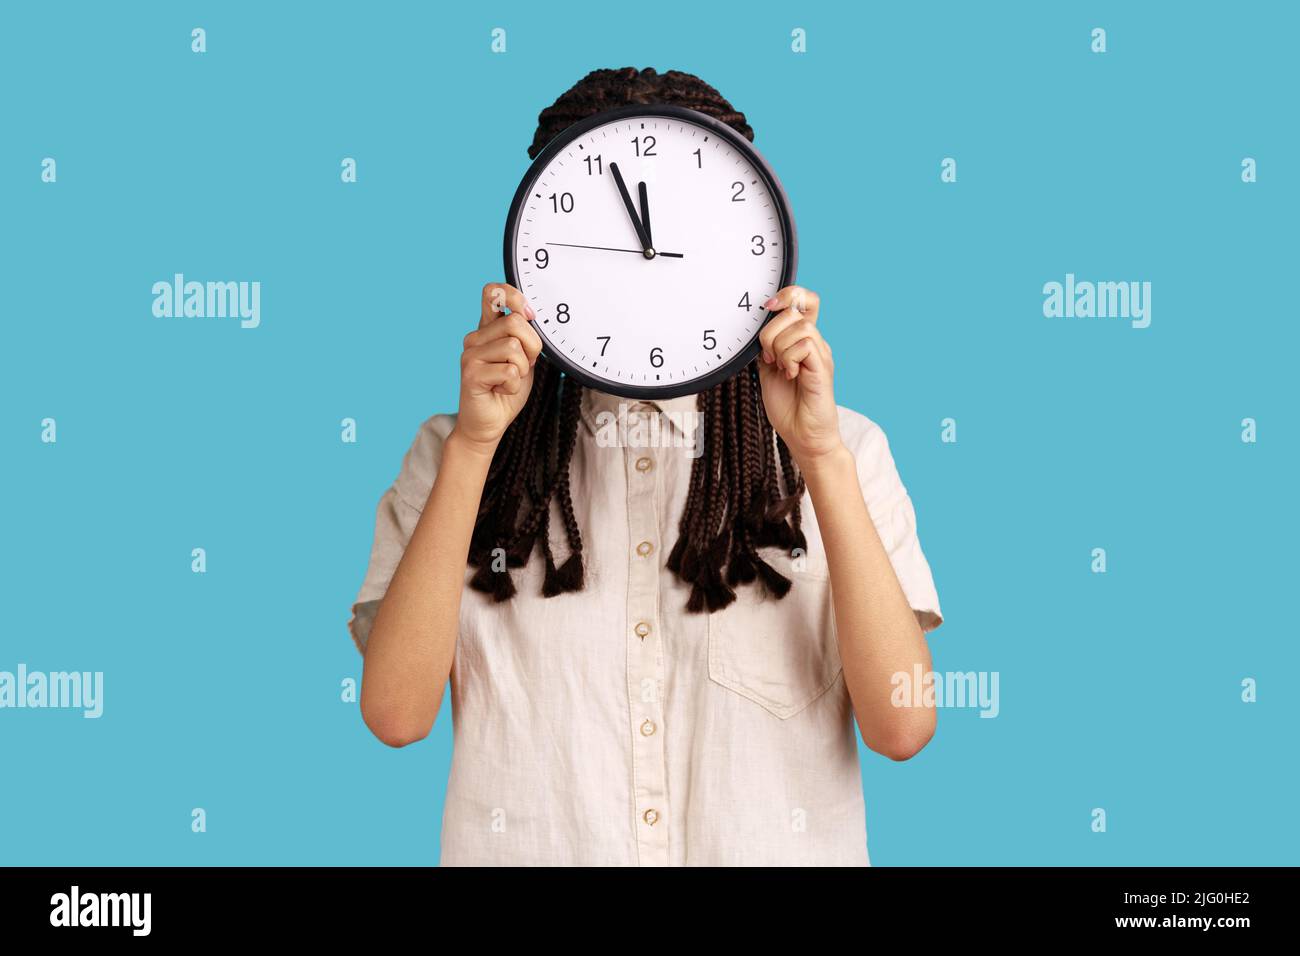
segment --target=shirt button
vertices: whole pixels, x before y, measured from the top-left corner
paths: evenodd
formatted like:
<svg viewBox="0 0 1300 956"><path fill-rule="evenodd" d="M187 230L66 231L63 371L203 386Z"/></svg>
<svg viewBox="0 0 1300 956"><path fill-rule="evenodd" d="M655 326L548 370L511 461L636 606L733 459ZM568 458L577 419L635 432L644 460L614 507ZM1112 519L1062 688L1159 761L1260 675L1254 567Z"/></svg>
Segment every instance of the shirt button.
<svg viewBox="0 0 1300 956"><path fill-rule="evenodd" d="M636 624L634 630L638 637L645 638L650 633L651 629L650 625L646 622L643 621Z"/></svg>
<svg viewBox="0 0 1300 956"><path fill-rule="evenodd" d="M640 731L642 735L648 737L654 734L656 730L656 725L650 719L646 719L640 727Z"/></svg>
<svg viewBox="0 0 1300 956"><path fill-rule="evenodd" d="M641 541L636 547L637 554L643 557L647 556L653 552L653 544L648 541Z"/></svg>
<svg viewBox="0 0 1300 956"><path fill-rule="evenodd" d="M653 826L657 821L659 817L658 811L654 809L648 809L644 812L643 817L644 821L649 825Z"/></svg>
<svg viewBox="0 0 1300 956"><path fill-rule="evenodd" d="M641 472L648 472L653 466L653 461L648 457L639 457L635 463L635 468Z"/></svg>

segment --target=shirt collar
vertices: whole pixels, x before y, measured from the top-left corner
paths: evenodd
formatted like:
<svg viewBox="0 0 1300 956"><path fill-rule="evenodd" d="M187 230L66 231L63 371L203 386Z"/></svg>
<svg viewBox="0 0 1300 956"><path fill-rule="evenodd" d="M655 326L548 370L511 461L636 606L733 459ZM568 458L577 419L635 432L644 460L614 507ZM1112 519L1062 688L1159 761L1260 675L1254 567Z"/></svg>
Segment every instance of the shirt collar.
<svg viewBox="0 0 1300 956"><path fill-rule="evenodd" d="M629 420L639 413L653 415L663 412L661 423L677 435L684 437L695 435L702 418L697 409L698 394L689 394L673 398L650 401L625 398L584 387L581 399L581 416L588 429L595 433L601 428Z"/></svg>

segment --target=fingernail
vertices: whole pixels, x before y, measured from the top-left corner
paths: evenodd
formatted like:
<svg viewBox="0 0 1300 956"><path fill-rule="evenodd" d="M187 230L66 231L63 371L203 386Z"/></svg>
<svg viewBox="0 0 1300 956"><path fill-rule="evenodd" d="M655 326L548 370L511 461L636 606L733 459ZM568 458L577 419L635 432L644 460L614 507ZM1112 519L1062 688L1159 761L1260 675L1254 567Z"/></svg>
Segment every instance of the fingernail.
<svg viewBox="0 0 1300 956"><path fill-rule="evenodd" d="M769 298L764 302L762 307L770 309L778 302L775 296Z"/></svg>
<svg viewBox="0 0 1300 956"><path fill-rule="evenodd" d="M525 311L531 321L536 319L536 314L533 308L529 303L525 303Z"/></svg>
<svg viewBox="0 0 1300 956"><path fill-rule="evenodd" d="M765 363L770 364L773 362L773 356L768 350L764 350L762 354Z"/></svg>

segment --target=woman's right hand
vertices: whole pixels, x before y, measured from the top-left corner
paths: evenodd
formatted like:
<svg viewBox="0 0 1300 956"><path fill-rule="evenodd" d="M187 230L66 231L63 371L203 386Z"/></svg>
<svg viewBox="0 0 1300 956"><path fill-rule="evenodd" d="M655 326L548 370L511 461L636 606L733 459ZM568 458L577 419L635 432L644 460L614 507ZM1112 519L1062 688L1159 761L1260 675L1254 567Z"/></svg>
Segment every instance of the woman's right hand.
<svg viewBox="0 0 1300 956"><path fill-rule="evenodd" d="M465 336L461 361L461 383L458 418L455 429L464 441L487 452L492 452L507 428L528 400L533 380L533 367L542 348L541 339L530 324L537 316L519 290L505 283L488 283L483 289L479 327Z"/></svg>
<svg viewBox="0 0 1300 956"><path fill-rule="evenodd" d="M479 327L465 337L462 357L459 416L443 447L434 482L373 620L364 650L365 660L360 703L363 719L379 739L397 748L425 737L434 725L455 658L461 601L466 584L467 558L492 457L504 432L526 403L533 383L533 366L541 350L541 340L529 321L536 316L519 291L501 282L484 286Z"/></svg>

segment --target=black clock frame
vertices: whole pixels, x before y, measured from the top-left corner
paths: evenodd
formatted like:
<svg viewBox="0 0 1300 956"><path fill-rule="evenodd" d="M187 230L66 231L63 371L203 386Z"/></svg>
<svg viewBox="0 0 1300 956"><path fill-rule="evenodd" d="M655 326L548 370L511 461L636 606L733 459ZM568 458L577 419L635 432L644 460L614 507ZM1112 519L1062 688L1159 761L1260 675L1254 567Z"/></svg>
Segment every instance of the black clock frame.
<svg viewBox="0 0 1300 956"><path fill-rule="evenodd" d="M523 205L535 182L554 157L591 129L618 120L633 117L663 117L676 118L705 128L745 154L774 197L786 250L780 288L793 283L797 266L797 238L789 201L779 179L764 158L746 138L726 124L704 113L678 106L654 104L635 104L595 114L566 128L550 142L532 163L522 179L509 208L504 239L504 262L506 281L522 291L514 265L514 249ZM546 336L542 335L544 358L588 388L629 399L652 401L702 392L738 373L757 356L760 347L756 333L749 344L720 367L704 376L684 383L642 386L612 382L593 375L553 348ZM759 326L760 331L776 313L770 311Z"/></svg>

